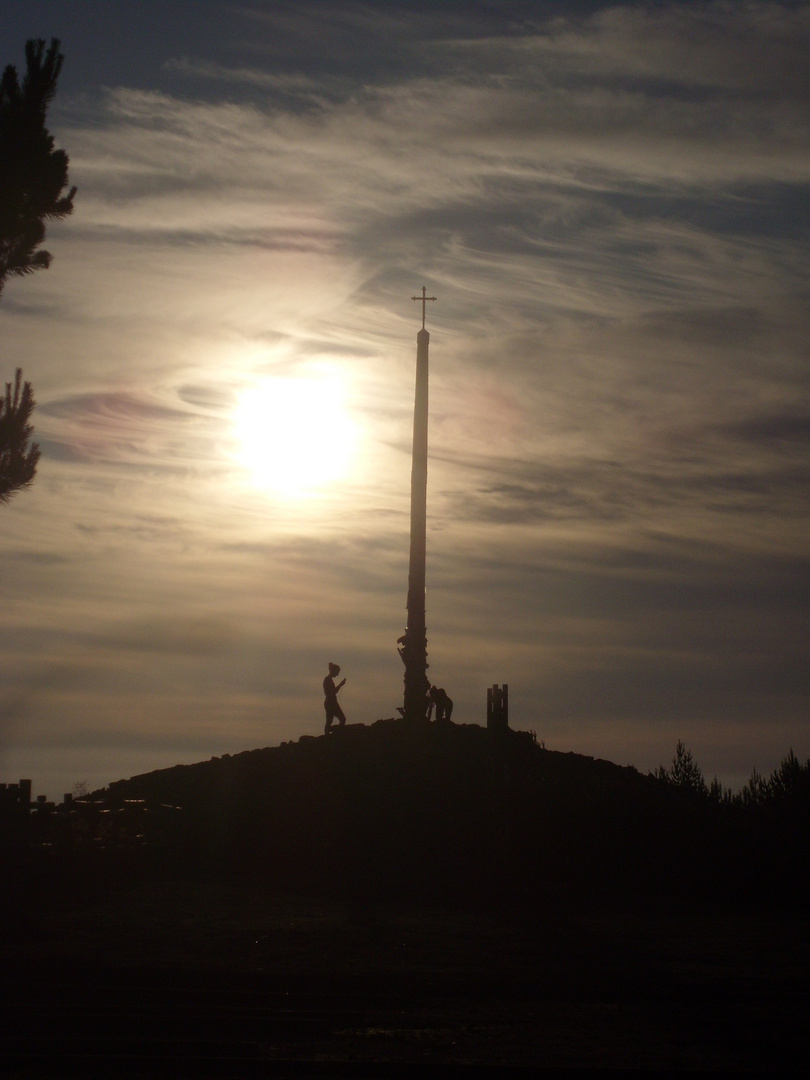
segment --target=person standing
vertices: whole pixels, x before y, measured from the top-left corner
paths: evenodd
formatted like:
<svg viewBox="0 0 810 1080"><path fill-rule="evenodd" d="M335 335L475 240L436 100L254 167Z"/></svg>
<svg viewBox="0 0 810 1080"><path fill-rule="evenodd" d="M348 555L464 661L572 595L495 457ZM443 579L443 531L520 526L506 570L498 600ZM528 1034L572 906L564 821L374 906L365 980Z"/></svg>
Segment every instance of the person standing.
<svg viewBox="0 0 810 1080"><path fill-rule="evenodd" d="M325 727L325 735L330 731L333 720L338 720L340 728L345 725L346 719L337 697L338 692L345 684L346 678L336 685L334 680L340 672L340 666L331 662L328 664L329 672L323 681L324 697L324 705L326 718Z"/></svg>

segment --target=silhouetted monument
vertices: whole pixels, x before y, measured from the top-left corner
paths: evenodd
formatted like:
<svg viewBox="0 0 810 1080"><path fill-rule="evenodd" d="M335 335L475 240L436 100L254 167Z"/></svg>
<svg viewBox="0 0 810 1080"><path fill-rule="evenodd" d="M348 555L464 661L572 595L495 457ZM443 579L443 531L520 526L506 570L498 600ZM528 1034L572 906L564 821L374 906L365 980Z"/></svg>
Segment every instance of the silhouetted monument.
<svg viewBox="0 0 810 1080"><path fill-rule="evenodd" d="M422 302L422 326L417 335L417 364L416 369L411 486L410 550L407 604L407 623L405 634L398 640L399 652L405 667L403 718L414 723L427 720L431 703L428 697L430 685L426 672L428 668L425 603L426 575L426 510L427 488L429 335L425 327L426 302L437 297L427 297L424 285L421 296L411 297Z"/></svg>
<svg viewBox="0 0 810 1080"><path fill-rule="evenodd" d="M509 725L508 702L508 684L503 684L502 688L496 684L487 689L487 729L491 731L506 731Z"/></svg>

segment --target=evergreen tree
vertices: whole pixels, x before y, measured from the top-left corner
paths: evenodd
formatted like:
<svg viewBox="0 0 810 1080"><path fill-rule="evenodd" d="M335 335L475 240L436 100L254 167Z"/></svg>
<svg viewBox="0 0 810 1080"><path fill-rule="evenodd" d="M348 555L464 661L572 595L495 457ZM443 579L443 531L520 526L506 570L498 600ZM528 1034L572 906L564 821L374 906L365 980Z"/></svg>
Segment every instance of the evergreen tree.
<svg viewBox="0 0 810 1080"><path fill-rule="evenodd" d="M53 99L64 58L59 51L59 41L53 38L46 52L46 41L31 39L25 43L26 73L21 83L14 65L7 65L0 81L0 293L8 276L21 276L50 266L51 254L39 248L45 237L45 221L64 218L72 212L75 186L65 193L68 181L68 157L64 150L54 148L54 140L45 125L47 110ZM18 367L13 384L6 384L5 398L0 398L0 504L7 502L14 493L29 486L34 478L40 454L37 444L30 442L33 431L30 421L35 402L30 383L22 383L22 372Z"/></svg>
<svg viewBox="0 0 810 1080"><path fill-rule="evenodd" d="M33 480L40 455L38 444L29 442L34 431L29 421L35 402L30 383L22 383L22 370L17 368L14 384L6 383L5 398L0 398L0 504L7 502L15 492L28 487Z"/></svg>
<svg viewBox="0 0 810 1080"><path fill-rule="evenodd" d="M692 753L680 739L676 747L671 769L667 770L664 766L659 766L655 773L658 778L667 782L676 787L703 795L710 794L701 769L694 759Z"/></svg>
<svg viewBox="0 0 810 1080"><path fill-rule="evenodd" d="M7 65L0 81L0 292L8 276L21 276L49 266L52 256L46 251L38 249L45 238L45 221L63 218L72 212L75 187L67 191L68 157L64 150L54 148L54 141L45 124L47 109L53 99L64 58L59 51L59 41L53 38L46 52L45 41L31 39L25 45L26 73L21 83L14 65Z"/></svg>

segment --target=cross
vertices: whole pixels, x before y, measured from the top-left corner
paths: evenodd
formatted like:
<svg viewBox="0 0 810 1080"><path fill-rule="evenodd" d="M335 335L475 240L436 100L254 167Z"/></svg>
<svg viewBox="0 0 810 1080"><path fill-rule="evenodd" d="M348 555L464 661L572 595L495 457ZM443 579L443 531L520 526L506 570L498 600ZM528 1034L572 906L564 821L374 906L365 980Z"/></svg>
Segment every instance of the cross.
<svg viewBox="0 0 810 1080"><path fill-rule="evenodd" d="M426 287L422 286L422 296L413 296L412 300L416 301L421 300L422 304L422 329L425 330L425 323L426 301L434 301L438 298L434 297L426 297Z"/></svg>

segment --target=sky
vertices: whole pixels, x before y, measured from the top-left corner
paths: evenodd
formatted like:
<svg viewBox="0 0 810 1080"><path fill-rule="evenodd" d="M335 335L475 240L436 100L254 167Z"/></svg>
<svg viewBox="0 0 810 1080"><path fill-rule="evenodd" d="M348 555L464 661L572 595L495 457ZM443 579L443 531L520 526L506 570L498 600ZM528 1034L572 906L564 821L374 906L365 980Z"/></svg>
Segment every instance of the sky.
<svg viewBox="0 0 810 1080"><path fill-rule="evenodd" d="M654 770L684 740L707 776L738 788L755 769L767 775L790 750L810 757L809 367L810 173L810 6L802 3L301 2L142 0L3 0L0 63L24 67L25 39L59 37L66 60L48 123L78 189L73 216L48 228L51 269L7 283L0 300L1 379L21 366L38 399L33 418L42 456L34 485L0 509L0 781L31 777L35 792L57 799L74 788L322 733L322 680L332 660L348 679L340 697L350 723L393 716L403 697L396 642L405 628L415 339L426 285L431 343L427 593L429 676L455 699L454 721L485 724L487 686L509 684L511 727L534 731L545 746Z"/></svg>

